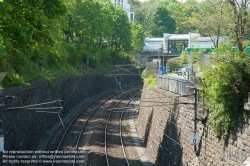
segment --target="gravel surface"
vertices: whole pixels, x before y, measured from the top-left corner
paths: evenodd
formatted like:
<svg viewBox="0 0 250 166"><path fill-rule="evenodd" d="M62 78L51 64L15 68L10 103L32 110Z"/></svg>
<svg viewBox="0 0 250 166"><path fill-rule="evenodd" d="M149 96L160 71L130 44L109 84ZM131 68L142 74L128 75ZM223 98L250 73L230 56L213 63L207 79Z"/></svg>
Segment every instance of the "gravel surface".
<svg viewBox="0 0 250 166"><path fill-rule="evenodd" d="M104 134L106 121L110 111L108 109L113 107L120 100L112 99L114 100L109 100L103 105L102 105L89 121L87 124L85 129L81 136L81 139L78 150L81 151L86 151L87 164L79 164L82 165L101 166L107 165L106 164L105 147L104 143L104 139L105 135ZM129 113L125 113L124 116L123 125L122 130L123 128L123 140L126 154L129 162L131 166L140 166L142 165L139 157L134 147L133 140L130 136L131 136L130 130L129 123L130 118ZM120 144L120 140L119 133L114 132L112 135L112 145L108 145L110 150L113 151L109 155L110 160L115 159L115 161L121 161L117 163L110 163L110 166L114 166L119 165L119 166L126 165L125 160L118 155L116 157L116 152L118 148L121 149ZM48 144L47 150L55 150L57 147L58 140L64 132L64 128L62 126L55 134ZM119 125L119 119L114 118L108 123L115 125ZM68 146L63 148L69 150L75 150L75 148L73 147ZM68 118L68 121L63 124L67 126L72 118Z"/></svg>

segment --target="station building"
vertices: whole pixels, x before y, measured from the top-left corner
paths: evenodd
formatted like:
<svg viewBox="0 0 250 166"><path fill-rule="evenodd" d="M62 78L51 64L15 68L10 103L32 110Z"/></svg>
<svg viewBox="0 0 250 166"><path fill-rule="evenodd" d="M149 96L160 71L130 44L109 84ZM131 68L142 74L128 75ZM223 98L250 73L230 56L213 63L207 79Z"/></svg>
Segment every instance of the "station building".
<svg viewBox="0 0 250 166"><path fill-rule="evenodd" d="M173 57L177 57L181 55L182 51L191 51L195 49L201 49L210 50L214 48L215 46L214 41L216 41L216 37L211 38L209 37L201 37L201 35L196 33L180 34L174 34L164 33L162 38L154 38L146 37L144 41L145 45L144 45L142 54L146 56L147 56L148 60L151 61L159 61L160 64L165 64L168 59ZM220 37L218 42L225 40L225 38Z"/></svg>

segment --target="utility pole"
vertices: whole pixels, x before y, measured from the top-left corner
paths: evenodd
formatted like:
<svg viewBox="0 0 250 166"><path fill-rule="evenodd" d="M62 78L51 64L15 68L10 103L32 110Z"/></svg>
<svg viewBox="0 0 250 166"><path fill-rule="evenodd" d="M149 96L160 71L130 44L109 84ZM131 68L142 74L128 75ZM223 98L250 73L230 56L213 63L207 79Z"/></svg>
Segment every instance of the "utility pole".
<svg viewBox="0 0 250 166"><path fill-rule="evenodd" d="M194 104L193 102L194 106L194 111L193 122L194 120L193 125L193 130L191 130L190 137L190 141L191 145L195 146L194 147L194 152L197 152L197 146L199 143L199 131L197 129L197 121L202 121L202 122L206 119L199 119L197 118L197 114L198 98L198 90L204 90L199 88L198 88L194 86L187 86L188 88L193 89L193 93L194 99L193 98Z"/></svg>
<svg viewBox="0 0 250 166"><path fill-rule="evenodd" d="M197 130L197 126L196 122L197 118L197 89L195 86L194 91L194 130L196 131ZM196 153L197 148L196 150L196 145L194 145L194 150Z"/></svg>

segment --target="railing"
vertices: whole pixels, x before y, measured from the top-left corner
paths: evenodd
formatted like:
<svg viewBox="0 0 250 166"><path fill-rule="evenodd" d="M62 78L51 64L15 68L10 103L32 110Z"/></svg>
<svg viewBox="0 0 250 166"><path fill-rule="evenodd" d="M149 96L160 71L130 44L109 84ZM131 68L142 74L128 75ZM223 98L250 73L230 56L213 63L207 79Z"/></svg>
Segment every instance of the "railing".
<svg viewBox="0 0 250 166"><path fill-rule="evenodd" d="M175 78L170 76L166 76L158 75L157 78L157 87L163 89L177 94L184 95L188 93L188 88L187 90L188 82L188 81L183 79Z"/></svg>

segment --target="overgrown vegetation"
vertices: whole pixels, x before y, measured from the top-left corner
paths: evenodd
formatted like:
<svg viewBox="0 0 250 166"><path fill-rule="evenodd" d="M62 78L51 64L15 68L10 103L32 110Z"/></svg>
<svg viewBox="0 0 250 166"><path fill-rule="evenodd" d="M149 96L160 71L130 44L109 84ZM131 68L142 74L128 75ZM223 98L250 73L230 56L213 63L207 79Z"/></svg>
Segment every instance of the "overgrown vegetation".
<svg viewBox="0 0 250 166"><path fill-rule="evenodd" d="M238 51L234 51L230 46L223 46L215 50L215 54L210 57L210 64L207 64L207 68L204 71L202 78L206 96L206 103L210 108L211 115L210 115L208 123L212 126L213 131L218 135L227 134L232 130L236 129L239 122L242 122L248 118L250 114L250 112L244 109L244 104L247 100L248 92L250 92L250 57L243 52Z"/></svg>
<svg viewBox="0 0 250 166"><path fill-rule="evenodd" d="M157 85L157 79L155 74L151 74L147 73L147 68L143 70L141 76L141 77L147 85L149 89L150 88L158 86Z"/></svg>
<svg viewBox="0 0 250 166"><path fill-rule="evenodd" d="M244 53L244 47L249 45L250 27L249 6L250 0L241 0L243 1L233 0L228 1L222 0L204 0L202 1L188 0L182 3L172 0L148 0L135 7L135 13L136 21L143 25L146 34L150 37L162 37L161 33L168 33L172 30L166 31L154 27L157 25L153 20L159 20L159 26L174 19L176 25L175 34L185 34L191 32L198 33L202 36L209 36L215 49L213 54L207 55L206 51L200 49L192 52L193 59L189 59L189 63L193 66L195 72L199 70L203 70L203 80L198 80L205 85L206 104L210 107L211 116L209 118L209 123L216 134L221 135L229 132L237 128L237 124L244 122L244 119L249 116L249 111L244 110L243 105L247 98L247 94L250 90L249 79L249 58ZM183 56L169 60L167 66L171 69L180 67L188 60L183 54ZM159 7L167 9L168 14L164 16L156 14L160 12ZM220 47L219 39L223 39L230 45ZM231 48L236 46L239 51L235 51ZM199 69L194 67L199 65ZM155 30L156 34L151 32Z"/></svg>
<svg viewBox="0 0 250 166"><path fill-rule="evenodd" d="M86 0L82 1L68 0L58 0L48 1L40 0L36 1L30 0L25 1L19 0L5 0L0 2L0 15L1 19L0 24L0 72L9 72L3 82L3 86L13 86L25 84L43 78L50 80L57 76L68 74L100 73L115 70L114 64L125 64L130 62L129 51L139 52L142 50L144 38L143 28L136 23L130 23L127 15L121 7L115 7L110 1L98 0Z"/></svg>

